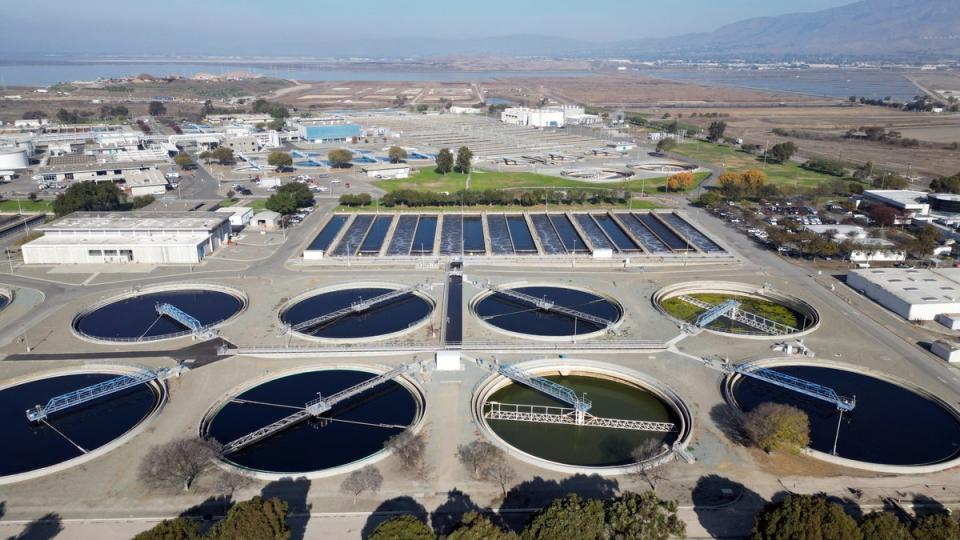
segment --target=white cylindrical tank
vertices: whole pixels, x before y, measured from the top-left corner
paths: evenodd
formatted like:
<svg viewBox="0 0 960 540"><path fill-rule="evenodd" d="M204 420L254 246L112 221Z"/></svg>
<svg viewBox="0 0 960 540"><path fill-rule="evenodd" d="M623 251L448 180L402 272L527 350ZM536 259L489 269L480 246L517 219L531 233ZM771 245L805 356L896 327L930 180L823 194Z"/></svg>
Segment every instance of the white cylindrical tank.
<svg viewBox="0 0 960 540"><path fill-rule="evenodd" d="M29 167L29 161L26 149L18 148L0 148L0 170L11 170L24 169Z"/></svg>

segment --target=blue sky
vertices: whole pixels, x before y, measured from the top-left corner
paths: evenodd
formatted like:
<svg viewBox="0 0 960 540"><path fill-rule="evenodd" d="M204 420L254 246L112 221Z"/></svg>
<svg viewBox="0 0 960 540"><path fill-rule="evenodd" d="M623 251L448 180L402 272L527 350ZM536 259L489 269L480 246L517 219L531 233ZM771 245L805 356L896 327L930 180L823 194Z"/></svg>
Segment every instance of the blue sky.
<svg viewBox="0 0 960 540"><path fill-rule="evenodd" d="M321 52L306 51L311 43L392 38L470 38L522 34L552 35L596 41L659 37L712 30L724 24L751 17L801 11L813 11L845 4L852 0L682 0L674 2L659 0L492 0L477 2L450 0L364 0L360 2L316 0L162 0L158 2L132 2L128 0L5 0L3 8L4 29L0 36L0 51L40 51L122 53L230 54L283 53L323 56Z"/></svg>

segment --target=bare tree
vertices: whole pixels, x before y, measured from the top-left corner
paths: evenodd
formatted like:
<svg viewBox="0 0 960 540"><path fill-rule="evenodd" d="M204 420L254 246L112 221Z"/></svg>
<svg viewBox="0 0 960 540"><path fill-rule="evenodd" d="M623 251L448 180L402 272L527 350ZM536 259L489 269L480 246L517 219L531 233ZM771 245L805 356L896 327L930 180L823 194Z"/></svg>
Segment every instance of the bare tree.
<svg viewBox="0 0 960 540"><path fill-rule="evenodd" d="M221 445L214 440L195 438L183 438L152 447L142 459L138 471L138 478L147 485L154 488L170 489L181 488L188 491L196 479L213 466L213 461L219 454Z"/></svg>
<svg viewBox="0 0 960 540"><path fill-rule="evenodd" d="M253 482L250 477L232 472L224 471L220 471L215 478L214 485L216 490L232 498L236 491L247 487Z"/></svg>
<svg viewBox="0 0 960 540"><path fill-rule="evenodd" d="M363 492L368 491L375 493L379 490L383 482L383 478L379 470L374 465L367 465L361 469L353 472L344 479L340 486L340 491L345 494L349 494L353 496L353 503L356 504L357 497Z"/></svg>
<svg viewBox="0 0 960 540"><path fill-rule="evenodd" d="M386 448L393 452L401 461L401 465L404 470L422 473L426 470L425 453L426 442L423 432L415 434L408 430L405 431L389 439L386 443Z"/></svg>
<svg viewBox="0 0 960 540"><path fill-rule="evenodd" d="M482 468L485 463L501 458L502 451L491 443L484 441L476 440L464 445L459 445L457 449L457 457L460 462L471 471L471 475L474 479L478 480L482 479Z"/></svg>
<svg viewBox="0 0 960 540"><path fill-rule="evenodd" d="M500 485L504 498L507 494L507 488L516 478L517 474L514 468L510 464L505 461L505 455L501 452L499 459L495 459L486 463L481 466L481 479Z"/></svg>
<svg viewBox="0 0 960 540"><path fill-rule="evenodd" d="M662 442L652 439L648 439L639 445L631 452L631 456L635 463L633 467L633 474L637 479L645 481L650 485L651 490L655 491L657 483L666 477L665 472L662 465L647 463L649 461L661 455L664 451Z"/></svg>

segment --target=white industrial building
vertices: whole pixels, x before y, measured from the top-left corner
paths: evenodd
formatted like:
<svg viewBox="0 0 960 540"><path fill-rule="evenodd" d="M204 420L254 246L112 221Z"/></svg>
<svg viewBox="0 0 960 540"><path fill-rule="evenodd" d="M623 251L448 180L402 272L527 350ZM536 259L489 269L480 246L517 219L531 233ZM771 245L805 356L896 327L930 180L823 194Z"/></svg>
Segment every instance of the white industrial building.
<svg viewBox="0 0 960 540"><path fill-rule="evenodd" d="M167 163L154 161L148 162L109 162L103 163L97 162L89 156L79 155L64 156L64 158L76 158L77 163L71 163L67 160L57 161L58 164L41 167L39 173L32 177L40 183L48 185L68 184L72 182L86 181L119 183L124 181L126 177L132 173L156 170L158 166ZM50 158L47 163L52 163L54 159Z"/></svg>
<svg viewBox="0 0 960 540"><path fill-rule="evenodd" d="M254 212L252 208L235 206L233 207L227 207L219 208L215 211L228 217L231 225L235 230L240 229L248 225L254 217Z"/></svg>
<svg viewBox="0 0 960 540"><path fill-rule="evenodd" d="M928 201L928 193L919 191L907 190L867 190L863 192L863 201L870 203L879 203L900 210L904 217L909 218L926 215L930 213L930 205Z"/></svg>
<svg viewBox="0 0 960 540"><path fill-rule="evenodd" d="M501 114L501 122L508 124L540 128L549 127L553 127L560 128L565 126L565 114L563 110L558 108L550 109L534 109L523 107L512 107L504 110Z"/></svg>
<svg viewBox="0 0 960 540"><path fill-rule="evenodd" d="M38 228L45 235L22 246L22 251L25 264L101 264L105 263L132 264L197 264L224 244L231 231L229 216L213 212L204 213L186 212L76 212Z"/></svg>
<svg viewBox="0 0 960 540"><path fill-rule="evenodd" d="M936 269L901 269L891 268L855 270L848 273L846 282L850 287L863 293L888 309L908 320L934 320L938 315L960 313L960 268Z"/></svg>
<svg viewBox="0 0 960 540"><path fill-rule="evenodd" d="M411 168L408 164L400 163L395 164L389 163L379 163L361 166L361 171L368 177L382 179L402 179L409 178Z"/></svg>

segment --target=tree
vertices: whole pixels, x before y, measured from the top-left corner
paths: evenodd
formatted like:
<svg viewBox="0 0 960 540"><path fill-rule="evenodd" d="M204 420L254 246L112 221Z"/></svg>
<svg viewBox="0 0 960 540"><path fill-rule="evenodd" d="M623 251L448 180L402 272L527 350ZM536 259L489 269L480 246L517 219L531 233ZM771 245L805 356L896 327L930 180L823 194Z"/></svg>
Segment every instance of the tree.
<svg viewBox="0 0 960 540"><path fill-rule="evenodd" d="M598 500L585 500L576 494L570 494L565 497L556 500L533 517L521 534L522 540L551 540L575 537L579 540L599 540L604 538L605 526L605 514L603 504Z"/></svg>
<svg viewBox="0 0 960 540"><path fill-rule="evenodd" d="M720 141L723 137L728 124L722 121L716 121L712 122L708 128L708 139L714 142Z"/></svg>
<svg viewBox="0 0 960 540"><path fill-rule="evenodd" d="M220 146L215 149L211 151L210 156L215 160L222 165L234 162L234 152L232 148L224 146Z"/></svg>
<svg viewBox="0 0 960 540"><path fill-rule="evenodd" d="M138 478L149 487L165 489L181 488L187 492L197 478L213 466L213 460L219 455L220 445L215 440L195 438L184 438L174 440L164 444L153 446L142 459L138 471Z"/></svg>
<svg viewBox="0 0 960 540"><path fill-rule="evenodd" d="M465 514L456 528L446 536L446 540L517 540L517 535L512 531L504 530L492 523L489 518L476 511L472 511Z"/></svg>
<svg viewBox="0 0 960 540"><path fill-rule="evenodd" d="M204 161L205 164L208 164L212 158L212 153L209 151L205 150L198 155L198 158Z"/></svg>
<svg viewBox="0 0 960 540"><path fill-rule="evenodd" d="M781 143L777 144L772 147L767 154L771 160L781 163L788 161L799 149L796 144L791 141Z"/></svg>
<svg viewBox="0 0 960 540"><path fill-rule="evenodd" d="M646 540L665 540L676 537L683 538L686 531L684 522L677 516L678 506L677 501L667 501L659 499L654 492L648 491L643 493L628 492L619 497L608 502L605 508L605 527L608 538Z"/></svg>
<svg viewBox="0 0 960 540"><path fill-rule="evenodd" d="M366 465L361 469L353 472L344 479L340 486L340 492L347 494L352 495L354 504L356 504L356 500L359 495L366 491L375 493L379 490L383 482L383 478L379 470L374 465Z"/></svg>
<svg viewBox="0 0 960 540"><path fill-rule="evenodd" d="M155 201L155 197L152 195L136 196L132 201L132 209L140 209L150 205Z"/></svg>
<svg viewBox="0 0 960 540"><path fill-rule="evenodd" d="M472 165L473 153L465 146L461 146L458 150L456 158L456 170L461 173L465 174L470 172Z"/></svg>
<svg viewBox="0 0 960 540"><path fill-rule="evenodd" d="M757 195L765 185L767 180L767 177L765 173L756 169L752 169L744 172L741 176L742 185L747 192L752 195Z"/></svg>
<svg viewBox="0 0 960 540"><path fill-rule="evenodd" d="M408 155L406 150L398 146L391 146L388 151L388 156L391 163L401 163L407 159Z"/></svg>
<svg viewBox="0 0 960 540"><path fill-rule="evenodd" d="M69 124L75 124L80 123L81 119L79 114L76 110L70 111L60 108L57 113L57 118L60 123Z"/></svg>
<svg viewBox="0 0 960 540"><path fill-rule="evenodd" d="M885 205L878 204L872 206L869 211L870 216L879 226L890 226L894 225L897 217L897 213L895 209Z"/></svg>
<svg viewBox="0 0 960 540"><path fill-rule="evenodd" d="M411 515L403 515L385 521L379 524L368 537L368 540L435 540L436 537L431 529L422 521Z"/></svg>
<svg viewBox="0 0 960 540"><path fill-rule="evenodd" d="M284 192L284 193L277 192L270 196L265 203L265 208L272 211L277 212L284 215L288 215L296 212L298 208L295 200L292 194Z"/></svg>
<svg viewBox="0 0 960 540"><path fill-rule="evenodd" d="M447 148L442 148L439 152L436 158L436 172L445 175L451 171L454 163L454 159L451 151Z"/></svg>
<svg viewBox="0 0 960 540"><path fill-rule="evenodd" d="M840 540L863 540L864 538L854 519L845 513L840 505L828 502L825 498L807 495L788 495L782 502L770 504L756 515L751 540L782 540L805 539Z"/></svg>
<svg viewBox="0 0 960 540"><path fill-rule="evenodd" d="M456 455L458 459L470 472L472 477L476 480L482 479L481 471L483 464L493 460L499 458L502 451L491 443L479 440L475 440L465 445L462 444L458 446Z"/></svg>
<svg viewBox="0 0 960 540"><path fill-rule="evenodd" d="M100 182L86 181L72 184L65 192L57 195L52 206L56 215L61 216L78 211L115 211L120 209L125 203L124 195L116 185L110 182Z"/></svg>
<svg viewBox="0 0 960 540"><path fill-rule="evenodd" d="M289 153L278 151L274 151L269 154L268 159L268 164L277 168L277 172L293 165L293 158Z"/></svg>
<svg viewBox="0 0 960 540"><path fill-rule="evenodd" d="M861 518L859 526L865 540L913 540L910 531L894 514L889 512L875 511Z"/></svg>
<svg viewBox="0 0 960 540"><path fill-rule="evenodd" d="M194 163L192 158L188 154L184 152L180 152L174 159L175 164L181 168L185 170L191 167Z"/></svg>
<svg viewBox="0 0 960 540"><path fill-rule="evenodd" d="M936 513L923 516L917 519L911 531L913 536L917 540L955 540L960 537L960 525L950 515L943 513Z"/></svg>
<svg viewBox="0 0 960 540"><path fill-rule="evenodd" d="M481 466L481 478L499 486L504 497L507 495L507 488L516 478L517 474L514 468L505 460L505 456L501 456L500 458L486 463Z"/></svg>
<svg viewBox="0 0 960 540"><path fill-rule="evenodd" d="M349 166L353 159L353 154L351 151L344 149L333 149L328 152L328 160L334 168L345 168Z"/></svg>
<svg viewBox="0 0 960 540"><path fill-rule="evenodd" d="M661 455L664 451L662 442L655 439L648 439L635 448L631 453L631 457L635 463L633 472L637 478L647 482L650 486L650 489L655 491L657 482L665 477L664 476L662 465L652 465L647 462Z"/></svg>
<svg viewBox="0 0 960 540"><path fill-rule="evenodd" d="M210 540L232 540L240 538L251 540L287 540L291 536L286 522L288 509L288 504L277 497L266 500L259 496L255 496L251 500L238 503L231 508L224 519L216 524L209 532L207 536Z"/></svg>
<svg viewBox="0 0 960 540"><path fill-rule="evenodd" d="M41 119L47 117L47 113L43 111L26 111L22 116L23 119Z"/></svg>
<svg viewBox="0 0 960 540"><path fill-rule="evenodd" d="M677 146L675 139L666 137L659 140L656 147L656 151L661 154L670 151Z"/></svg>
<svg viewBox="0 0 960 540"><path fill-rule="evenodd" d="M693 173L684 171L686 172L680 172L670 176L667 180L666 187L667 191L686 191L692 188L694 181L694 177Z"/></svg>
<svg viewBox="0 0 960 540"><path fill-rule="evenodd" d="M150 101L148 108L148 112L150 116L162 116L166 114L167 110L164 104L158 101Z"/></svg>
<svg viewBox="0 0 960 540"><path fill-rule="evenodd" d="M402 468L407 471L424 472L426 465L424 458L426 443L422 432L415 434L411 430L406 430L391 438L385 443L385 447L393 453L400 460Z"/></svg>
<svg viewBox="0 0 960 540"><path fill-rule="evenodd" d="M806 413L792 406L765 401L747 414L746 429L752 441L760 448L769 453L775 450L797 451L809 445L809 420Z"/></svg>
<svg viewBox="0 0 960 540"><path fill-rule="evenodd" d="M280 118L275 118L266 124L266 128L270 130L276 131L280 131L284 128L286 123L284 119Z"/></svg>
<svg viewBox="0 0 960 540"><path fill-rule="evenodd" d="M202 537L198 526L195 521L186 517L179 517L175 519L162 521L152 528L136 535L133 540L200 540Z"/></svg>

